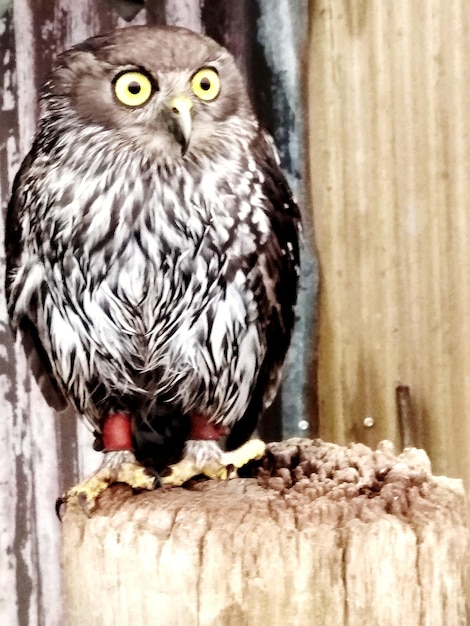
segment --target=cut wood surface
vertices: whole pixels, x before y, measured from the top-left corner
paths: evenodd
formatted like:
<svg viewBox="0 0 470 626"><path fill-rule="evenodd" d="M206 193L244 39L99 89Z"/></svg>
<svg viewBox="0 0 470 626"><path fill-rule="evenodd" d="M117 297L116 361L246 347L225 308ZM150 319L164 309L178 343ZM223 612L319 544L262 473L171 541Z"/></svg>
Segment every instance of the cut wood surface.
<svg viewBox="0 0 470 626"><path fill-rule="evenodd" d="M460 480L432 476L425 452L411 448L396 456L390 443L384 441L375 452L360 443L342 447L317 440L295 439L270 445L262 462L246 471L251 476L226 482L195 482L191 486L134 495L125 486L115 485L102 496L97 511L88 518L78 506L68 505L63 523L63 554L69 626L151 626L257 626L304 625L339 626L456 626L465 625L464 576L467 535L464 491Z"/></svg>

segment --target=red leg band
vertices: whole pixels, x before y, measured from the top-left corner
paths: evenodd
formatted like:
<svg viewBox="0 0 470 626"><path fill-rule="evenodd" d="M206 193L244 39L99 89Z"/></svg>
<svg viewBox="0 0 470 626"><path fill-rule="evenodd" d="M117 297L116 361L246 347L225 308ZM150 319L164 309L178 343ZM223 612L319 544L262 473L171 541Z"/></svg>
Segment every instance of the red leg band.
<svg viewBox="0 0 470 626"><path fill-rule="evenodd" d="M102 428L102 436L104 451L133 450L132 437L132 427L131 418L129 414L122 412L110 413L104 420Z"/></svg>
<svg viewBox="0 0 470 626"><path fill-rule="evenodd" d="M192 440L218 440L222 437L228 434L229 430L224 426L210 422L208 418L202 415L196 415L191 415L191 430L188 438Z"/></svg>

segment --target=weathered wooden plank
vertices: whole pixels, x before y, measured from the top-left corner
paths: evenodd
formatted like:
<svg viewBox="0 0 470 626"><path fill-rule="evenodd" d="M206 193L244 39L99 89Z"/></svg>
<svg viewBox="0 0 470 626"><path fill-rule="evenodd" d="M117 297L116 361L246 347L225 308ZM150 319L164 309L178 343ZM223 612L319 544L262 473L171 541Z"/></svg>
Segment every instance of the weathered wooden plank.
<svg viewBox="0 0 470 626"><path fill-rule="evenodd" d="M0 603L2 619L15 626L21 618L24 624L31 616L30 603L37 599L32 570L34 560L31 525L35 517L26 515L32 500L32 485L22 459L29 454L30 440L23 427L23 406L17 402L18 382L21 378L20 370L13 375L9 365L14 361L16 352L7 329L5 301L2 294L1 308L3 316L2 333L2 375L3 381L1 402L6 422L2 432L1 442L6 462L2 466L2 484L5 488L4 495L1 500L1 527L2 553L7 555L5 566L1 568L2 585L0 591ZM9 125L2 125L1 134L2 160L2 206L4 207L11 181L12 170L18 165L18 145L21 140L17 128L17 119L15 110L18 105L15 90L16 69L13 38L13 21L10 13L3 23L1 38L3 77L2 107ZM22 604L19 600L18 588L25 591L29 602ZM30 520L19 529L18 519ZM4 254L2 249L2 279L4 276ZM33 617L31 624L38 623Z"/></svg>
<svg viewBox="0 0 470 626"><path fill-rule="evenodd" d="M185 0L181 1L175 0L167 0L165 5L166 21L167 24L189 28L197 32L201 32L202 28L201 17L201 3L197 0Z"/></svg>
<svg viewBox="0 0 470 626"><path fill-rule="evenodd" d="M470 348L465 338L470 335L470 214L468 210L470 150L470 97L466 84L470 66L470 4L461 0L449 2L410 0L356 2L321 0L311 4L310 92L310 162L316 236L322 270L322 291L320 307L319 384L321 435L342 442L354 439L373 444L386 437L400 444L395 395L397 384L409 385L416 417L417 443L427 449L437 472L461 476L470 484L467 443L470 433L470 423L466 416L470 400Z"/></svg>

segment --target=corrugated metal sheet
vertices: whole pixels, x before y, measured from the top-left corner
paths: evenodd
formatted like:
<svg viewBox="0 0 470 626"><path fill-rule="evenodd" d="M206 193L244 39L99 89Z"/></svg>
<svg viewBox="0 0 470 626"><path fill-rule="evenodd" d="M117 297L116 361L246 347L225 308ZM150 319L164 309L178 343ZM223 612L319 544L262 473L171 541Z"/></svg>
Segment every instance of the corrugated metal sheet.
<svg viewBox="0 0 470 626"><path fill-rule="evenodd" d="M321 291L319 337L319 380L320 434L327 439L343 442L353 439L373 444L386 437L401 445L394 390L398 384L409 386L416 420L416 444L426 447L436 472L470 479L467 447L470 436L470 89L470 4L464 0L317 0L311 3L311 31L309 61L310 160L316 236L321 268Z"/></svg>
<svg viewBox="0 0 470 626"><path fill-rule="evenodd" d="M13 10L7 0L0 0L0 194L4 211L15 172L29 148L35 127L37 89L44 78L56 53L89 36L127 25L122 16L135 15L132 24L167 22L206 31L228 47L237 57L248 79L250 91L258 111L277 138L282 159L301 198L306 197L302 184L304 122L301 101L303 86L293 65L302 53L307 33L307 0L301 0L295 7L287 0L165 0L146 0L145 9L135 12L132 0L15 0ZM92 436L74 417L52 415L28 374L21 349L13 344L7 325L4 295L1 289L0 306L0 403L3 411L0 445L0 624L11 626L62 626L64 622L61 594L60 556L60 528L53 509L54 500L63 489L94 469L100 462L100 455L92 451ZM313 256L307 245L299 328L282 397L265 431L275 436L305 433L298 425L304 411L309 349L306 332L313 336L311 319L315 294L315 276ZM4 277L4 251L0 245L0 285ZM3 241L3 222L0 222L0 240ZM281 405L284 409L284 427L282 419Z"/></svg>

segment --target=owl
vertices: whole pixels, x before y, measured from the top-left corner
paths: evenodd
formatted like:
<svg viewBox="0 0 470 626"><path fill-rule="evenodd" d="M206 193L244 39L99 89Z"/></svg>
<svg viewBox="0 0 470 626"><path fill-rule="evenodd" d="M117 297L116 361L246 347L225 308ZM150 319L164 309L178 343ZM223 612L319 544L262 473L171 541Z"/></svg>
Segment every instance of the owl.
<svg viewBox="0 0 470 626"><path fill-rule="evenodd" d="M153 488L156 483L181 484L195 474L224 477L261 449L249 439L261 414L274 400L293 326L299 267L299 211L284 177L271 138L256 119L241 75L230 53L211 39L183 28L138 26L91 38L60 55L40 93L38 127L34 142L15 179L6 223L7 301L12 328L20 334L32 370L47 401L58 411L69 405L92 426L96 448L105 452L101 469L64 495L63 501L75 496L92 509L100 492L112 481L124 481L136 488Z"/></svg>

